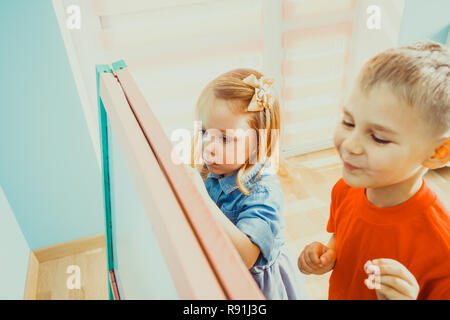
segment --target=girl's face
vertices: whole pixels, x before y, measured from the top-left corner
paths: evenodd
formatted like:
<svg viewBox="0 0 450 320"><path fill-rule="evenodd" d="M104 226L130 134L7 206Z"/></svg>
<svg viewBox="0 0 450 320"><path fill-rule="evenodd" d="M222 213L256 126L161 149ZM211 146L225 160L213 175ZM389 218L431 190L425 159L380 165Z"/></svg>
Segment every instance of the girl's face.
<svg viewBox="0 0 450 320"><path fill-rule="evenodd" d="M257 140L256 132L249 127L248 122L249 116L244 115L238 116L232 113L228 107L229 101L218 99L214 99L213 106L208 110L214 110L201 116L202 127L203 149L203 159L209 171L214 174L228 176L240 168L256 150Z"/></svg>
<svg viewBox="0 0 450 320"><path fill-rule="evenodd" d="M354 89L348 102L343 109L341 121L336 128L334 136L334 144L344 164L343 173L344 180L353 187L375 188L389 186L403 182L417 174L424 168L422 164L433 152L428 124L422 119L418 112L397 98L389 88L381 86L372 88L366 96L358 88Z"/></svg>

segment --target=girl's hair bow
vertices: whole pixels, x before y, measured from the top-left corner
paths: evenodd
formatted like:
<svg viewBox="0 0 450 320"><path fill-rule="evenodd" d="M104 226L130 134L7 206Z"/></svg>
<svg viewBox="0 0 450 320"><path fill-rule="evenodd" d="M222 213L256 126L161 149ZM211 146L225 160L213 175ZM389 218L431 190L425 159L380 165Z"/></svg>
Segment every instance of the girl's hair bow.
<svg viewBox="0 0 450 320"><path fill-rule="evenodd" d="M249 104L247 111L259 111L272 108L275 101L274 93L271 86L274 82L274 78L268 78L262 77L258 80L255 75L251 74L243 80L243 82L255 88L255 93L252 98Z"/></svg>

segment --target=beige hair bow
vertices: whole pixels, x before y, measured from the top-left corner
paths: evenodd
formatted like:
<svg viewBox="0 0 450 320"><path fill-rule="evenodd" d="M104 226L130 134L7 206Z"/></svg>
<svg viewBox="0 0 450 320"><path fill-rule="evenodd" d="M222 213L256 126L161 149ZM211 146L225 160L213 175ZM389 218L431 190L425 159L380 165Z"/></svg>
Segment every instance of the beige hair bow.
<svg viewBox="0 0 450 320"><path fill-rule="evenodd" d="M272 108L275 101L274 93L271 86L275 80L272 78L268 78L262 77L258 80L255 75L252 74L244 79L243 78L243 82L255 88L255 93L252 98L251 102L249 104L247 111L259 111Z"/></svg>

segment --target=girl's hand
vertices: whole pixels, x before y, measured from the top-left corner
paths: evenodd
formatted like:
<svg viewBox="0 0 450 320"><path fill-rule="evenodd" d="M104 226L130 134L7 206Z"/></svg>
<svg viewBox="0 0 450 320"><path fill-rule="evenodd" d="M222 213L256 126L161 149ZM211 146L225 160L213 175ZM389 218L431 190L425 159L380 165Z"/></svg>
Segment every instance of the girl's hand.
<svg viewBox="0 0 450 320"><path fill-rule="evenodd" d="M326 246L321 243L317 242L313 242L305 247L298 259L298 267L301 272L305 274L323 274L333 269L335 264L336 258L336 251L332 248Z"/></svg>
<svg viewBox="0 0 450 320"><path fill-rule="evenodd" d="M368 274L369 278L364 281L364 282L369 289L375 289L378 300L416 300L419 292L419 286L415 277L406 267L396 260L388 259L377 259L372 261L368 260L364 267L365 272Z"/></svg>

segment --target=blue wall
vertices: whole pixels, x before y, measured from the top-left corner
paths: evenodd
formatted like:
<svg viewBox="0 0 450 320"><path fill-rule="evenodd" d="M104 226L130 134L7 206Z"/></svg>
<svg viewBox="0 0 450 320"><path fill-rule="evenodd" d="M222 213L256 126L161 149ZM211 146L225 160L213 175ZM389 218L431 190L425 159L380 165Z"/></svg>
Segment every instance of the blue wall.
<svg viewBox="0 0 450 320"><path fill-rule="evenodd" d="M0 5L0 88L0 183L30 248L34 249L83 237L104 233L103 212L100 172L82 111L81 104L51 1L47 0L1 0Z"/></svg>
<svg viewBox="0 0 450 320"><path fill-rule="evenodd" d="M2 247L0 251L0 300L5 299L23 299L29 255L30 250L20 228L16 220L8 202L0 185L0 243Z"/></svg>
<svg viewBox="0 0 450 320"><path fill-rule="evenodd" d="M450 0L406 0L399 39L399 45L405 44L419 40L423 40L427 39L436 41L442 43L446 43L448 33L450 26Z"/></svg>

